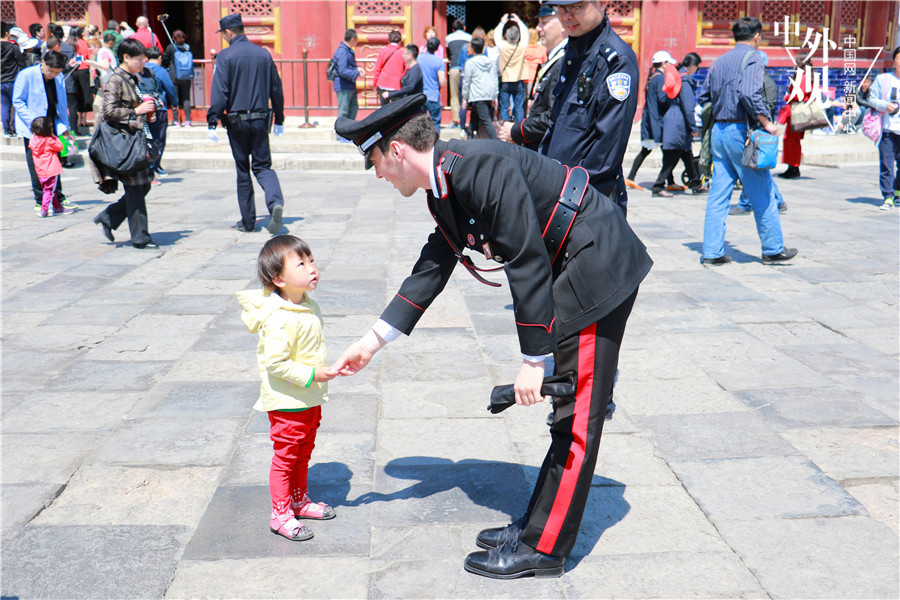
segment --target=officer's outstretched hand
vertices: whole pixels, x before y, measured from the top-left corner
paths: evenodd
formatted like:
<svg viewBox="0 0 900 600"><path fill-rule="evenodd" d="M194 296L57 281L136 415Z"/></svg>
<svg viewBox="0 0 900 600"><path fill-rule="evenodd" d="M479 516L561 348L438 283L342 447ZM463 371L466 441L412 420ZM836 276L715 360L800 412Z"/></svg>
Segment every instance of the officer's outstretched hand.
<svg viewBox="0 0 900 600"><path fill-rule="evenodd" d="M514 384L515 399L517 404L528 406L544 400L544 397L540 393L541 386L543 382L544 374L544 361L534 362L523 359L522 366Z"/></svg>
<svg viewBox="0 0 900 600"><path fill-rule="evenodd" d="M275 124L274 126L273 124L273 133L275 137L280 137L284 132L284 127L283 123L282 125Z"/></svg>
<svg viewBox="0 0 900 600"><path fill-rule="evenodd" d="M344 376L354 375L368 365L374 355L387 343L373 331L371 330L359 340L346 349L337 362L333 364L331 368L336 371L339 375Z"/></svg>
<svg viewBox="0 0 900 600"><path fill-rule="evenodd" d="M214 143L218 143L220 140L220 138L216 132L215 129L209 129L208 132L208 138Z"/></svg>

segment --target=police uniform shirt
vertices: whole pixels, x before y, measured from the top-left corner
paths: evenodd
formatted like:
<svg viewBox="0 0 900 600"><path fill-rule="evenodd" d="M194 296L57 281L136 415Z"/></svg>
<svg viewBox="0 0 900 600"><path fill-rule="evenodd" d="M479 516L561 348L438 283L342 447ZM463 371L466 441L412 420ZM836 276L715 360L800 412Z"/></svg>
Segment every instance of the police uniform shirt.
<svg viewBox="0 0 900 600"><path fill-rule="evenodd" d="M426 202L437 226L424 245L412 272L380 317L385 323L408 335L427 308L445 286L458 261L455 250L481 253L503 263L513 301L515 321L522 354L539 357L555 350L557 340L573 335L610 312L633 293L652 265L646 250L614 203L588 186L582 208L572 227L560 257L552 267L542 235L566 179L567 167L522 147L491 140L458 141L436 142L433 155L434 183Z"/></svg>
<svg viewBox="0 0 900 600"><path fill-rule="evenodd" d="M510 136L513 142L533 150L537 150L545 133L550 128L552 110L555 100L554 91L558 82L563 57L567 43L566 38L552 49L548 58L538 69L533 86L532 99L532 105L526 118L511 127Z"/></svg>
<svg viewBox="0 0 900 600"><path fill-rule="evenodd" d="M247 112L262 112L268 110L270 99L275 124L284 124L284 103L282 83L271 55L267 50L250 42L245 35L237 35L232 38L230 45L219 53L216 59L207 119L208 124L211 128L228 113Z"/></svg>
<svg viewBox="0 0 900 600"><path fill-rule="evenodd" d="M552 124L541 144L540 152L569 166L582 166L588 171L592 185L610 195L610 185L619 176L637 104L638 65L634 51L612 29L609 19L606 15L600 25L583 36L569 38L555 95L557 99L552 112ZM589 69L592 58L598 55L589 96L579 101L577 85L580 74Z"/></svg>

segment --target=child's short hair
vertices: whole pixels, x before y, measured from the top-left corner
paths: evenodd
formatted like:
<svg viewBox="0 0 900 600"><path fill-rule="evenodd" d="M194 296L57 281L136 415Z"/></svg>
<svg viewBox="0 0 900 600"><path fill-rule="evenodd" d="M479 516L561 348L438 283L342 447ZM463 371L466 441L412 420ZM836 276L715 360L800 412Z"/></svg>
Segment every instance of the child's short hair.
<svg viewBox="0 0 900 600"><path fill-rule="evenodd" d="M37 117L32 121L31 130L34 135L45 137L50 137L53 135L53 131L52 127L53 123L51 119L47 117Z"/></svg>
<svg viewBox="0 0 900 600"><path fill-rule="evenodd" d="M273 279L283 273L285 258L292 254L300 256L312 256L311 248L306 242L293 235L280 235L272 238L264 245L259 254L257 263L258 277L264 288L268 291L274 291L276 287Z"/></svg>

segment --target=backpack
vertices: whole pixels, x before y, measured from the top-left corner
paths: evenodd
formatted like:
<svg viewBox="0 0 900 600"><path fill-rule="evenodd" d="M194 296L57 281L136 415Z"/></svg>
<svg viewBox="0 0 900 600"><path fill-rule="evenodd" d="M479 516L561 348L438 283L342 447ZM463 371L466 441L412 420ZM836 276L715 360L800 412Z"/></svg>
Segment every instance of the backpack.
<svg viewBox="0 0 900 600"><path fill-rule="evenodd" d="M337 76L337 64L333 56L329 61L326 73L326 77L328 81L334 81Z"/></svg>
<svg viewBox="0 0 900 600"><path fill-rule="evenodd" d="M682 83L680 74L673 64L665 63L664 70L665 81L661 89L666 92L668 98L673 99L675 98L680 94Z"/></svg>
<svg viewBox="0 0 900 600"><path fill-rule="evenodd" d="M180 80L193 79L194 75L193 64L193 57L189 45L184 44L182 49L176 46L173 59L175 79Z"/></svg>
<svg viewBox="0 0 900 600"><path fill-rule="evenodd" d="M145 69L138 78L138 89L141 95L148 95L153 96L157 111L166 108L161 100L162 92L161 86L158 80L148 68ZM149 72L149 76L144 74Z"/></svg>

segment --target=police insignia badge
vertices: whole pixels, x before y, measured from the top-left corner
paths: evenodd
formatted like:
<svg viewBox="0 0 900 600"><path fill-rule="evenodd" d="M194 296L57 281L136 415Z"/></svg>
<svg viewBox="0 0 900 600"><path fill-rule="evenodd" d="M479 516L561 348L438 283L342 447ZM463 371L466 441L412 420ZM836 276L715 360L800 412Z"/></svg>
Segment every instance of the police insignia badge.
<svg viewBox="0 0 900 600"><path fill-rule="evenodd" d="M471 233L467 235L467 239L468 245L474 247L475 245L475 239L474 237Z"/></svg>
<svg viewBox="0 0 900 600"><path fill-rule="evenodd" d="M606 81L610 93L617 101L624 101L630 95L630 75L626 73L616 73L608 77Z"/></svg>

